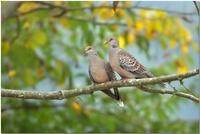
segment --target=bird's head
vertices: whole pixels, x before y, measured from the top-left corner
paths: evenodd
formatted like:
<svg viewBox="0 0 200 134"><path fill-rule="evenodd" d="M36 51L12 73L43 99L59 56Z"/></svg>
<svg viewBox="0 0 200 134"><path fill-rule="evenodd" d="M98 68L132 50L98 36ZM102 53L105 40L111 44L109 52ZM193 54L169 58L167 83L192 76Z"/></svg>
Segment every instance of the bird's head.
<svg viewBox="0 0 200 134"><path fill-rule="evenodd" d="M119 47L119 43L117 39L113 37L109 37L111 38L108 38L104 44L108 44L109 46L110 47L115 48Z"/></svg>
<svg viewBox="0 0 200 134"><path fill-rule="evenodd" d="M86 56L93 55L97 55L97 54L96 50L92 47L91 46L87 46L85 49L85 54Z"/></svg>

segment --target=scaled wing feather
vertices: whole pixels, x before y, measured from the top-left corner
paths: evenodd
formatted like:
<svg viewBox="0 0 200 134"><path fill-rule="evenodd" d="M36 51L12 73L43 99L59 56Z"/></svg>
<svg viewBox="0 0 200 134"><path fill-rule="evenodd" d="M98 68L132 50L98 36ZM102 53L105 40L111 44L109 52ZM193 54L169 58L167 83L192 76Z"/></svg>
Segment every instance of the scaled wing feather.
<svg viewBox="0 0 200 134"><path fill-rule="evenodd" d="M141 76L141 78L144 77L153 77L153 75L145 69L145 67L141 64L131 55L127 52L125 50L121 49L118 54L119 58L119 62L120 66L121 67L125 70L136 75L136 76L140 78Z"/></svg>

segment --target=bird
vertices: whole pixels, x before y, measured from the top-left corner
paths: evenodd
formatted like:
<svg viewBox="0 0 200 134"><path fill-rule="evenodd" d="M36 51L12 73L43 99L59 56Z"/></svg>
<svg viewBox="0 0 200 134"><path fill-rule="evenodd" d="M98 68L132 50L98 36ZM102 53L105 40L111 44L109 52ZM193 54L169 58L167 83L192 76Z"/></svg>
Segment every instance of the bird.
<svg viewBox="0 0 200 134"><path fill-rule="evenodd" d="M109 63L105 61L98 56L96 51L93 47L89 46L85 48L85 55L89 57L89 70L88 68L89 76L90 78L93 83L94 84L98 84L110 81L116 80L116 77L113 70L112 69ZM124 107L124 104L118 90L118 88L113 88L114 90L114 94L111 90L111 89L102 90L105 94L116 100L117 100L118 104L120 107Z"/></svg>
<svg viewBox="0 0 200 134"><path fill-rule="evenodd" d="M154 76L154 75L145 68L137 59L128 52L125 50L119 47L119 43L117 39L113 37L111 37L104 43L109 45L109 62L113 70L119 74L122 78L123 79L128 79L133 78L137 79L146 78L150 78Z"/></svg>

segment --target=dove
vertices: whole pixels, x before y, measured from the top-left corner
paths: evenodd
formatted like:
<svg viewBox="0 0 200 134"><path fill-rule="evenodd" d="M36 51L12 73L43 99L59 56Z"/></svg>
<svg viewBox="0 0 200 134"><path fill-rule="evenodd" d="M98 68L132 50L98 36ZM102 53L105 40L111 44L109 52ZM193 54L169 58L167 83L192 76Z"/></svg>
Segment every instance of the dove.
<svg viewBox="0 0 200 134"><path fill-rule="evenodd" d="M109 45L109 62L113 70L119 74L122 78L123 79L128 79L133 78L137 79L144 78L149 78L153 77L153 74L146 69L138 60L125 50L119 47L119 43L118 40L112 37L111 37L104 43Z"/></svg>
<svg viewBox="0 0 200 134"><path fill-rule="evenodd" d="M114 73L109 63L100 58L97 54L96 50L93 48L89 46L85 48L85 53L89 58L89 74L90 78L94 84L98 84L110 81L116 80L115 74ZM114 88L114 93L110 90L112 89L106 90L102 90L105 94L118 101L119 106L122 107L124 106L123 102L120 96L119 92L117 88Z"/></svg>

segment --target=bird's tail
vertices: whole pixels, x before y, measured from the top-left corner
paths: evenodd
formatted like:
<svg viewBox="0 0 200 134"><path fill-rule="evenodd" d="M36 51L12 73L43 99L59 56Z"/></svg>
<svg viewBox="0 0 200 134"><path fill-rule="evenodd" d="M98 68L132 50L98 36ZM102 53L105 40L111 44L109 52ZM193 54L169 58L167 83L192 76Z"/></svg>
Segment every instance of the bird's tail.
<svg viewBox="0 0 200 134"><path fill-rule="evenodd" d="M120 99L117 103L120 107L124 107L124 104L122 100Z"/></svg>
<svg viewBox="0 0 200 134"><path fill-rule="evenodd" d="M114 88L114 93L110 90L105 89L107 90L102 90L105 94L118 101L118 105L121 107L124 107L124 104L119 93L119 92L117 88Z"/></svg>
<svg viewBox="0 0 200 134"><path fill-rule="evenodd" d="M124 104L122 99L117 88L114 88L114 93L117 98L118 104L120 107L124 107Z"/></svg>

